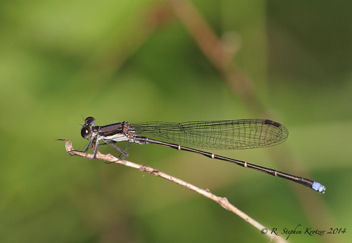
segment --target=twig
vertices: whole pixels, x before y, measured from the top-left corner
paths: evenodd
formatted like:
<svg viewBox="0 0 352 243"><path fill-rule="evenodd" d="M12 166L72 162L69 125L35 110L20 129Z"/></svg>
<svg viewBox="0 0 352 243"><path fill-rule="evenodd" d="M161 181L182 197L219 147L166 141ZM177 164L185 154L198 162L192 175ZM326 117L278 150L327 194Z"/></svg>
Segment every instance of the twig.
<svg viewBox="0 0 352 243"><path fill-rule="evenodd" d="M124 165L142 171L146 172L170 181L185 187L198 193L220 204L224 208L236 214L259 230L260 230L262 234L266 234L272 241L277 242L286 242L283 238L274 234L270 234L270 231L264 226L259 223L237 208L230 203L226 197L219 197L211 193L209 189L204 190L182 180L174 177L150 167L141 165L125 160L121 160L117 158L110 154L101 154L98 150L96 157L98 159L113 163ZM58 139L62 141L66 141L65 147L67 152L71 155L76 155L82 157L89 158L93 158L93 154L89 154L74 150L71 142L67 139Z"/></svg>
<svg viewBox="0 0 352 243"><path fill-rule="evenodd" d="M229 53L226 49L226 45L221 41L213 30L199 12L189 0L167 0L169 3L177 18L182 22L201 50L208 59L218 70L228 84L232 91L244 100L246 105L257 114L265 114L266 109L258 98L252 85L249 79L233 61L233 53Z"/></svg>

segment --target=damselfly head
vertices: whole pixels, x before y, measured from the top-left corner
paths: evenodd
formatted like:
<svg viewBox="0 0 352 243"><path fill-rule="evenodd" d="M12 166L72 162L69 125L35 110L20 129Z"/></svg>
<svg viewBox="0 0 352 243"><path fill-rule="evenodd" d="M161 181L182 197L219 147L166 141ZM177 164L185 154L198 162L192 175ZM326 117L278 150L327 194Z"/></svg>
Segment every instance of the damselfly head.
<svg viewBox="0 0 352 243"><path fill-rule="evenodd" d="M85 120L85 122L83 126L82 127L81 132L81 136L85 139L89 139L87 138L91 137L92 133L92 128L95 124L95 119L92 117L87 117Z"/></svg>

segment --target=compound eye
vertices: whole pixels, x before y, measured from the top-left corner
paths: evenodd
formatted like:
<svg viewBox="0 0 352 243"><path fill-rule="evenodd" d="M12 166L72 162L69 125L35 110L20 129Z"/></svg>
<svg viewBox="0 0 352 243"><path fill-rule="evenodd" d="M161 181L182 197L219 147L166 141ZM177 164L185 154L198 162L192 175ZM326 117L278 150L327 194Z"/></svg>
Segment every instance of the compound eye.
<svg viewBox="0 0 352 243"><path fill-rule="evenodd" d="M85 120L85 125L94 126L95 124L95 119L92 117L87 117Z"/></svg>
<svg viewBox="0 0 352 243"><path fill-rule="evenodd" d="M89 138L91 135L91 130L89 128L85 127L84 126L81 130L81 136L85 139Z"/></svg>

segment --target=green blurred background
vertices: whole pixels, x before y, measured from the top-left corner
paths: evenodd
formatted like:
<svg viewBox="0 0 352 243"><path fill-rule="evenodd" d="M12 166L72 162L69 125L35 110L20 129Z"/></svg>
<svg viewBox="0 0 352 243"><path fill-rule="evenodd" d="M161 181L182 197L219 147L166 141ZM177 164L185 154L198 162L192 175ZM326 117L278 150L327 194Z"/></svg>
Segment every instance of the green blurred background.
<svg viewBox="0 0 352 243"><path fill-rule="evenodd" d="M1 146L0 189L0 242L254 242L269 242L268 238L242 219L210 200L170 182L127 167L69 156L57 138L69 138L76 149L84 149L88 142L80 137L80 126L86 116L95 116L98 125L121 121L133 123L156 120L167 121L214 120L270 117L285 124L291 133L287 142L273 148L239 151L213 151L220 154L310 178L327 186L326 194L322 195L302 186L224 162L211 160L201 156L152 145L130 146L128 160L155 168L203 188L208 188L216 195L225 197L238 208L270 229L305 229L327 230L338 228L346 229L346 233L320 236L290 235L289 242L351 242L352 214L351 206L352 88L352 1L346 1L214 1L154 1L150 0L126 1L78 1L22 1L0 2L0 78ZM106 145L99 150L104 153L117 153Z"/></svg>

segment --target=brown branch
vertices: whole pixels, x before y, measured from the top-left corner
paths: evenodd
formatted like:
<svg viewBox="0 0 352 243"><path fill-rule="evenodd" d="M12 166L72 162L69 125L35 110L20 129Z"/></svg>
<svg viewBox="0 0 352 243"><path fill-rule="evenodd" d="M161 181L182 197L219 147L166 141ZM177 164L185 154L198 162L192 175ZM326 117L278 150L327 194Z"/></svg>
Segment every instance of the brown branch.
<svg viewBox="0 0 352 243"><path fill-rule="evenodd" d="M244 100L246 105L257 114L265 114L266 109L258 98L252 85L249 78L233 61L234 53L228 52L228 49L226 45L216 34L196 8L194 6L190 0L167 0L175 14L176 17L183 23L185 27L196 42L201 50L208 59L218 70L233 92L239 96Z"/></svg>
<svg viewBox="0 0 352 243"><path fill-rule="evenodd" d="M183 186L200 194L216 202L226 209L236 214L243 219L256 228L261 231L262 234L266 234L272 241L277 242L286 242L283 238L274 234L270 234L270 231L264 226L259 223L237 208L230 203L226 197L219 197L211 193L209 189L202 189L195 186L182 180L157 170L148 166L141 165L125 160L121 160L117 158L110 154L101 154L98 150L96 157L97 159L102 160L113 163L124 165L141 171L146 172L170 181L179 185ZM58 139L62 141L66 141L65 147L67 152L72 156L76 155L78 156L92 159L94 154L89 154L74 150L71 142L67 139Z"/></svg>

